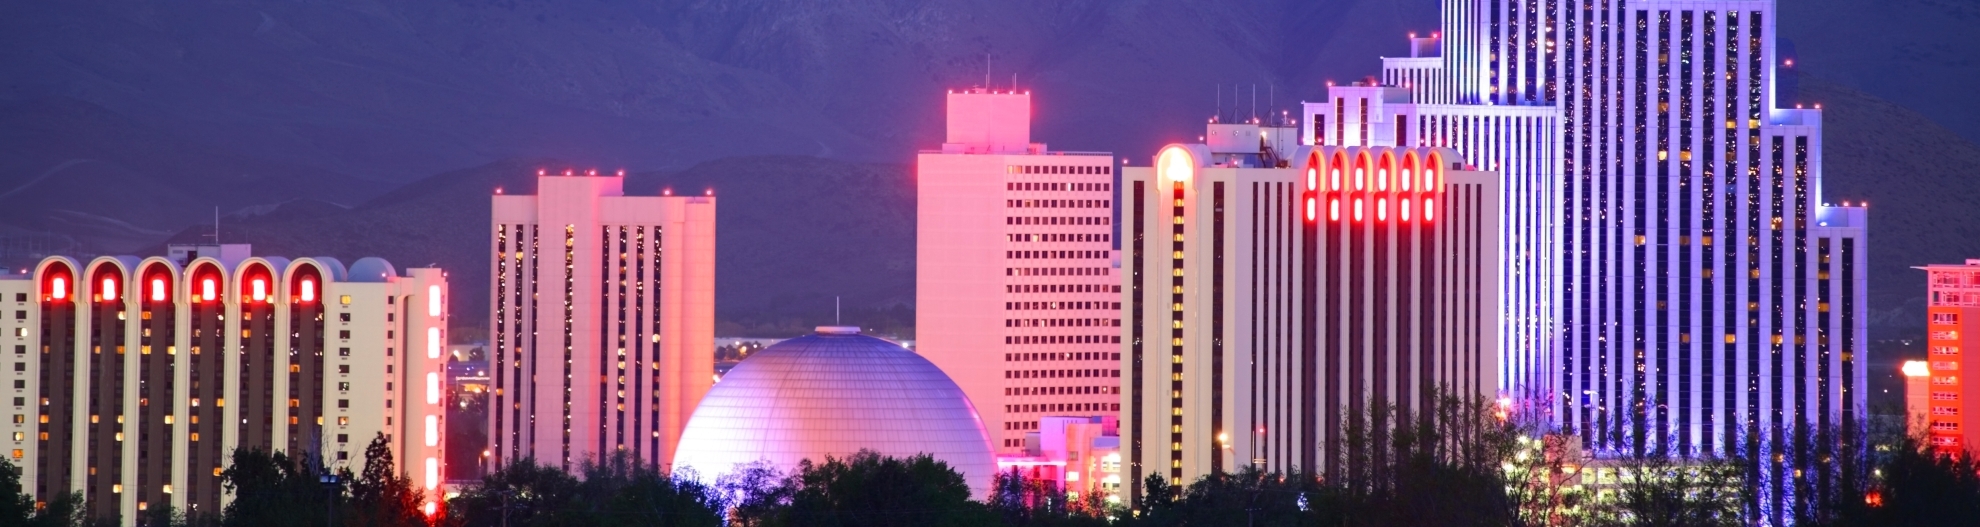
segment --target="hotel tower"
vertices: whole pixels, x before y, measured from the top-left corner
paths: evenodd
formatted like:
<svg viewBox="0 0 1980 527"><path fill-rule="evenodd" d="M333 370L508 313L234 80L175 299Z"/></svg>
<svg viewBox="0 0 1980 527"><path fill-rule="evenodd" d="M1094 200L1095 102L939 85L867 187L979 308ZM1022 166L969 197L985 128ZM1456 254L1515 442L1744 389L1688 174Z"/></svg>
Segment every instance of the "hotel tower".
<svg viewBox="0 0 1980 527"><path fill-rule="evenodd" d="M1301 146L1294 128L1212 123L1203 144L1169 145L1147 165L1122 168L1123 335L1121 443L1131 496L1140 497L1144 477L1159 475L1178 485L1252 464L1267 471L1305 470L1334 476L1361 472L1381 460L1347 452L1344 429L1361 425L1381 445L1392 429L1426 420L1438 394L1490 397L1496 394L1499 365L1500 177L1473 169L1454 151L1444 148Z"/></svg>
<svg viewBox="0 0 1980 527"><path fill-rule="evenodd" d="M489 231L491 248L489 466L496 467L524 458L567 468L622 450L658 467L668 467L687 419L713 383L713 330L716 199L712 196L625 196L623 175L565 172L561 175L537 174L535 195L495 194Z"/></svg>
<svg viewBox="0 0 1980 527"><path fill-rule="evenodd" d="M1789 65L1776 53L1776 3L1769 0L1446 0L1442 31L1410 41L1411 57L1384 58L1381 80L1333 87L1325 100L1304 104L1302 133L1309 145L1446 147L1504 178L1504 332L1501 390L1548 414L1563 432L1577 434L1592 452L1741 455L1754 460L1763 522L1786 523L1824 487L1821 478L1797 476L1831 456L1838 435L1861 433L1865 408L1866 207L1829 204L1822 199L1822 112L1818 108L1783 108L1776 70Z"/></svg>
<svg viewBox="0 0 1980 527"><path fill-rule="evenodd" d="M399 468L437 504L442 480L447 285L442 270L421 268L400 273L384 260L366 257L347 266L334 258L253 257L245 245L220 245L174 257L100 257L86 261L50 256L27 273L0 278L0 341L10 366L0 373L6 383L9 420L0 423L0 446L22 473L22 486L42 504L75 490L87 500L89 517L135 519L153 507L168 506L187 513L219 514L232 498L221 477L236 449L280 450L295 458L319 459L327 468L362 471L366 446L377 435L385 436Z"/></svg>
<svg viewBox="0 0 1980 527"><path fill-rule="evenodd" d="M947 94L947 137L941 149L918 155L916 350L953 378L975 406L998 453L1022 452L1027 431L1037 431L1042 416L1112 415L1119 410L1119 280L1113 259L1113 160L1108 153L1047 151L1043 144L1030 142L1030 93L976 90Z"/></svg>

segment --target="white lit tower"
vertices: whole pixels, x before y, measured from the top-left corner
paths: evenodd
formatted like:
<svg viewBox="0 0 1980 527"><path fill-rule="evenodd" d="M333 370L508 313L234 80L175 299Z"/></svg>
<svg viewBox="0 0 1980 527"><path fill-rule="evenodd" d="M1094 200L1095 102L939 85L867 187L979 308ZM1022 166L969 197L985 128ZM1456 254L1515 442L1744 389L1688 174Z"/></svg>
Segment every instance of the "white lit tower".
<svg viewBox="0 0 1980 527"><path fill-rule="evenodd" d="M1022 452L1026 432L1037 430L1040 417L1113 415L1119 411L1119 282L1112 249L1113 161L1108 153L1047 151L1043 144L1030 142L1030 93L977 90L947 94L947 137L940 150L922 152L917 159L917 350L952 377L975 405L997 452Z"/></svg>
<svg viewBox="0 0 1980 527"><path fill-rule="evenodd" d="M1832 454L1833 435L1859 433L1865 405L1866 207L1825 204L1820 194L1822 158L1820 108L1779 108L1776 67L1792 67L1775 54L1775 1L1446 0L1442 32L1412 41L1412 57L1384 59L1383 80L1365 88L1409 92L1372 113L1362 114L1352 87L1338 87L1327 102L1307 104L1308 137L1324 144L1388 143L1452 148L1507 179L1507 258L1520 264L1507 269L1507 359L1502 388L1514 397L1544 396L1536 405L1593 450L1701 454L1741 453L1758 460L1764 520L1783 524L1818 486L1794 475Z"/></svg>

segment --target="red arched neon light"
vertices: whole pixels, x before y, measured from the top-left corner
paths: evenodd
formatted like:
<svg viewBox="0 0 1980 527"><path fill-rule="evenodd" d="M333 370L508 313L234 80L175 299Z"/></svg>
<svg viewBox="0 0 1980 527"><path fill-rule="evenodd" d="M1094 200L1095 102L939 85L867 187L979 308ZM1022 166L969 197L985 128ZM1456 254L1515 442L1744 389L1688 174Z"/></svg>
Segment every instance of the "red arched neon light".
<svg viewBox="0 0 1980 527"><path fill-rule="evenodd" d="M42 271L41 286L43 299L47 301L62 302L68 301L73 287L73 270L65 263L57 262L46 266Z"/></svg>

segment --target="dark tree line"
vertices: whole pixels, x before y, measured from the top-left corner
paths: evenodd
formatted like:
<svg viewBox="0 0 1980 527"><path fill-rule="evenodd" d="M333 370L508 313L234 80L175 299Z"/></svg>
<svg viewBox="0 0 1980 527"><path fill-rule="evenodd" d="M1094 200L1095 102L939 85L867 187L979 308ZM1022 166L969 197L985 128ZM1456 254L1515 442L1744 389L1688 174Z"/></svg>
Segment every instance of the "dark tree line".
<svg viewBox="0 0 1980 527"><path fill-rule="evenodd" d="M1072 497L1056 486L1011 472L997 475L990 496L971 496L969 481L947 465L926 455L896 458L869 452L805 463L789 474L759 464L707 482L693 474L670 475L624 453L581 464L575 473L525 459L501 468L464 489L431 519L423 515L423 492L398 470L382 437L371 442L362 473L330 472L314 457L238 450L222 476L233 499L221 514L191 518L165 507L153 507L134 523L147 526L415 526L434 522L461 527L642 526L716 527L855 526L1053 527L1288 526L1733 526L1754 524L1758 492L1752 460L1625 453L1595 461L1580 457L1566 436L1542 436L1491 402L1442 397L1426 416L1396 417L1386 433L1361 435L1350 426L1342 435L1344 467L1338 473L1268 472L1247 466L1182 484L1151 475L1139 512L1094 494ZM1947 453L1899 430L1870 433L1832 450L1840 453L1793 485L1829 485L1809 507L1789 512L1797 524L1823 526L1980 525L1980 462L1966 452ZM63 496L39 506L22 491L19 471L0 459L0 525L63 527L121 523L115 518L86 518L80 493ZM1587 470L1607 470L1599 481Z"/></svg>
<svg viewBox="0 0 1980 527"><path fill-rule="evenodd" d="M367 446L362 474L326 469L318 457L252 449L234 450L229 466L222 472L222 480L232 500L220 514L186 514L164 504L152 505L131 522L125 522L112 511L89 516L80 492L58 498L37 510L33 499L21 489L19 469L0 460L0 526L67 527L129 525L148 527L306 527L349 526L410 527L427 525L424 494L408 477L399 472L382 433Z"/></svg>

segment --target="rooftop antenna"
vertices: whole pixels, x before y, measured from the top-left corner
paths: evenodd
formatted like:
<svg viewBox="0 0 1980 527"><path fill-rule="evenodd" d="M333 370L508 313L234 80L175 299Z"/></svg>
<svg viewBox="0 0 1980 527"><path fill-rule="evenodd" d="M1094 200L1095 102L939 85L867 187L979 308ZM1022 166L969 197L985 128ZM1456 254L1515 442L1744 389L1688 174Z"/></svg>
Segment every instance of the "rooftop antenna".
<svg viewBox="0 0 1980 527"><path fill-rule="evenodd" d="M1014 72L1012 76L1013 93L1016 93L1018 88L1017 83L1017 74Z"/></svg>
<svg viewBox="0 0 1980 527"><path fill-rule="evenodd" d="M1220 120L1222 116L1221 115L1221 84L1217 84L1216 87L1217 91L1216 100L1216 112L1215 117Z"/></svg>
<svg viewBox="0 0 1980 527"><path fill-rule="evenodd" d="M1275 108L1275 84L1268 83L1268 112L1267 116L1270 117L1270 110ZM1276 123L1275 126L1283 126L1284 123Z"/></svg>
<svg viewBox="0 0 1980 527"><path fill-rule="evenodd" d="M214 230L212 236L215 245L220 245L220 215L219 208L217 205L214 209Z"/></svg>
<svg viewBox="0 0 1980 527"><path fill-rule="evenodd" d="M990 52L986 51L986 61L985 65L986 69L986 76L984 85L985 91L991 88L991 58L992 56Z"/></svg>
<svg viewBox="0 0 1980 527"><path fill-rule="evenodd" d="M1256 108L1255 83L1251 87L1251 116L1254 123L1257 119Z"/></svg>
<svg viewBox="0 0 1980 527"><path fill-rule="evenodd" d="M841 318L840 297L835 295L835 325L841 325Z"/></svg>

